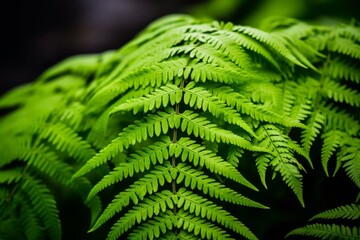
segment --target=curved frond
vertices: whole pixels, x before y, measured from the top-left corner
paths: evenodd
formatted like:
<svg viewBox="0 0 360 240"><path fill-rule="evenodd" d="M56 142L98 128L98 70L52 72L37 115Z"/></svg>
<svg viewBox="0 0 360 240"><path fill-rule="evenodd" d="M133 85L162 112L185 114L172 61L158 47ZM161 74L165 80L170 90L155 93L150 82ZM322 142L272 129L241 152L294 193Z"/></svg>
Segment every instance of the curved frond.
<svg viewBox="0 0 360 240"><path fill-rule="evenodd" d="M156 166L154 170L147 174L143 177L133 183L130 187L116 195L112 202L110 203L99 217L94 225L90 231L93 231L102 225L125 207L129 205L131 200L134 204L138 204L139 200L143 200L145 195L148 193L150 194L155 193L158 191L159 186L163 186L167 182L172 182L172 177L170 174L170 168L162 166Z"/></svg>
<svg viewBox="0 0 360 240"><path fill-rule="evenodd" d="M347 174L354 183L360 188L360 139L356 138L348 138L346 142L341 148L341 150L339 154L339 161L343 162L344 163L343 167L344 167Z"/></svg>
<svg viewBox="0 0 360 240"><path fill-rule="evenodd" d="M323 92L328 98L332 99L336 102L340 102L340 103L344 102L351 105L351 106L355 106L359 107L360 105L360 94L358 91L347 88L344 86L334 81L328 80L323 82Z"/></svg>
<svg viewBox="0 0 360 240"><path fill-rule="evenodd" d="M176 143L170 147L170 155L175 155L176 158L181 157L183 162L189 161L193 163L195 167L205 167L215 174L219 174L225 177L237 182L254 190L258 191L258 189L240 174L236 168L232 166L232 165L215 154L213 152L198 144L197 145L195 141L188 138L182 138Z"/></svg>
<svg viewBox="0 0 360 240"><path fill-rule="evenodd" d="M130 240L150 239L154 239L157 238L162 234L166 233L168 230L172 230L175 225L175 221L176 217L169 210L165 212L160 214L147 222L141 225L130 234L128 238ZM107 238L110 239L115 239L113 238Z"/></svg>
<svg viewBox="0 0 360 240"><path fill-rule="evenodd" d="M48 188L42 184L39 180L34 179L30 176L26 176L23 183L21 185L21 189L28 197L33 209L35 214L40 218L45 228L49 235L49 239L56 239L60 240L62 235L60 222L59 213L54 199Z"/></svg>
<svg viewBox="0 0 360 240"><path fill-rule="evenodd" d="M250 126L241 118L240 114L233 109L227 106L222 102L220 101L208 91L201 87L192 87L189 83L185 88L184 103L192 107L196 106L204 111L208 111L215 117L223 119L229 123L239 126L253 136L255 136L255 134Z"/></svg>
<svg viewBox="0 0 360 240"><path fill-rule="evenodd" d="M226 187L215 180L206 175L201 171L193 169L191 166L187 166L183 163L179 163L176 168L178 172L176 180L177 184L182 183L187 187L194 189L196 188L201 191L205 194L219 199L225 201L240 205L259 208L268 208L263 205L249 199L245 197L231 189Z"/></svg>
<svg viewBox="0 0 360 240"><path fill-rule="evenodd" d="M160 193L156 193L137 205L128 212L115 223L111 229L108 235L108 239L116 239L125 232L137 223L138 224L145 221L149 218L153 218L153 216L158 216L161 212L165 212L168 209L172 209L174 205L171 199L173 195L169 190L165 190Z"/></svg>
<svg viewBox="0 0 360 240"><path fill-rule="evenodd" d="M180 114L182 120L181 125L181 129L183 132L187 132L187 134L192 134L196 137L199 137L206 140L214 142L215 141L219 143L222 142L229 144L235 145L248 150L266 152L268 150L254 146L248 141L244 138L227 130L218 127L214 124L209 122L205 117L200 117L199 114L193 112L189 110L187 110Z"/></svg>
<svg viewBox="0 0 360 240"><path fill-rule="evenodd" d="M127 127L120 133L118 137L114 139L104 148L92 158L86 162L86 164L72 177L78 177L83 175L89 172L95 168L103 164L111 159L128 147L136 143L145 140L149 137L158 136L163 133L166 134L168 131L170 123L168 119L172 118L176 113L172 110L168 112L159 112L155 115L148 115L146 119L141 121L135 121L134 124Z"/></svg>
<svg viewBox="0 0 360 240"><path fill-rule="evenodd" d="M167 160L169 156L168 148L170 143L170 139L164 138L162 142L158 142L153 144L138 151L131 155L127 163L121 163L112 171L108 174L103 177L91 190L88 196L88 200L92 198L99 192L109 186L121 181L126 178L131 177L136 173L143 172L150 169L151 165L155 165L158 163L162 164L164 160Z"/></svg>
<svg viewBox="0 0 360 240"><path fill-rule="evenodd" d="M358 227L350 227L342 225L330 224L320 224L316 223L299 228L295 229L288 234L287 236L295 235L308 236L316 237L324 239L354 240L359 239L360 235L360 228Z"/></svg>
<svg viewBox="0 0 360 240"><path fill-rule="evenodd" d="M124 103L114 108L110 113L111 114L121 111L128 110L132 110L134 114L141 110L145 113L154 109L155 108L157 109L162 106L167 107L169 103L173 105L180 102L182 98L182 92L177 86L169 84L160 88L149 94L144 97L134 99L130 99Z"/></svg>
<svg viewBox="0 0 360 240"><path fill-rule="evenodd" d="M352 205L346 205L342 206L332 209L326 211L318 214L311 218L310 220L319 219L349 219L353 220L358 219L360 218L360 205L354 204L350 204Z"/></svg>
<svg viewBox="0 0 360 240"><path fill-rule="evenodd" d="M182 210L178 212L177 217L178 219L176 227L181 228L190 232L193 232L195 236L200 235L202 239L206 238L207 239L212 239L216 240L221 239L233 239L232 237L223 230L215 225L211 223L210 223L203 219L195 216L183 210Z"/></svg>
<svg viewBox="0 0 360 240"><path fill-rule="evenodd" d="M259 137L259 146L269 149L272 154L266 153L257 157L257 166L263 183L265 183L265 176L266 170L268 166L272 166L275 171L280 172L284 182L292 189L302 205L304 205L303 197L302 176L299 170L303 169L302 165L300 164L294 156L294 150L301 149L296 143L292 141L277 128L272 125L268 124L260 127L256 132Z"/></svg>
<svg viewBox="0 0 360 240"><path fill-rule="evenodd" d="M242 223L228 212L224 210L219 206L218 206L207 199L200 196L182 187L177 193L178 199L177 207L185 210L183 211L189 211L189 213L194 214L198 217L201 217L202 219L207 218L207 219L222 225L225 227L229 228L235 232L242 235L248 239L257 239L257 237Z"/></svg>

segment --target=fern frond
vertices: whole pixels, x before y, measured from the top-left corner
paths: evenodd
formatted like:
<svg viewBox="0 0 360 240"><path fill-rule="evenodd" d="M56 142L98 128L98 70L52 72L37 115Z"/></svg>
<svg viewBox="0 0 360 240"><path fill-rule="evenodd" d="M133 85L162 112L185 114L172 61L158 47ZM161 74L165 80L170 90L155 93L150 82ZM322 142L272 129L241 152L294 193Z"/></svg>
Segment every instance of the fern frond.
<svg viewBox="0 0 360 240"><path fill-rule="evenodd" d="M239 158L241 158L244 152L244 150L238 147L232 146L230 146L230 148L228 152L227 159L226 159L229 163L235 167L238 167L239 163Z"/></svg>
<svg viewBox="0 0 360 240"><path fill-rule="evenodd" d="M356 138L348 138L345 143L341 148L338 158L340 159L337 159L345 164L343 166L347 174L354 183L360 188L360 139Z"/></svg>
<svg viewBox="0 0 360 240"><path fill-rule="evenodd" d="M88 196L88 200L89 199L93 198L96 194L104 189L109 186L121 181L126 178L131 177L136 173L143 172L150 169L151 165L154 165L158 163L162 164L164 160L167 160L169 156L168 148L171 142L169 138L164 138L162 142L157 142L136 152L130 155L127 163L120 163L119 166L115 167L113 171L103 177L91 190Z"/></svg>
<svg viewBox="0 0 360 240"><path fill-rule="evenodd" d="M34 85L32 84L27 84L18 87L7 93L0 98L0 108L6 108L26 104L26 100L30 98L34 91Z"/></svg>
<svg viewBox="0 0 360 240"><path fill-rule="evenodd" d="M257 157L260 158L256 160L257 165L260 176L263 183L265 182L265 176L267 167L270 165L277 171L282 175L283 180L293 191L299 200L302 205L304 205L302 193L303 193L302 182L302 176L299 170L303 169L302 165L296 159L293 154L295 150L300 149L300 147L288 137L282 133L279 129L272 125L268 124L266 125L260 126L256 132L259 137L259 146L269 149L272 154L266 153Z"/></svg>
<svg viewBox="0 0 360 240"><path fill-rule="evenodd" d="M65 152L75 159L83 162L88 160L95 155L95 150L92 149L91 145L80 137L75 131L63 124L58 122L59 123L45 125L41 130L39 138L41 139L45 139L53 144L55 148L61 151Z"/></svg>
<svg viewBox="0 0 360 240"><path fill-rule="evenodd" d="M232 88L223 86L225 87L211 88L211 90L220 100L225 101L227 105L237 109L237 111L242 113L248 115L254 119L271 123L277 123L289 127L305 127L300 123L290 118L282 116L271 110L261 105L253 104L246 98L242 95L234 91Z"/></svg>
<svg viewBox="0 0 360 240"><path fill-rule="evenodd" d="M353 106L359 107L360 105L360 95L358 91L347 88L346 87L328 79L323 82L323 92L328 98L332 99L336 102L344 102Z"/></svg>
<svg viewBox="0 0 360 240"><path fill-rule="evenodd" d="M157 238L162 234L166 233L168 230L172 230L176 225L175 226L176 219L175 221L176 216L175 216L168 210L167 212L161 213L157 216L145 223L141 225L130 234L129 233L128 239L131 240L153 239ZM108 238L110 239L108 240L112 239L114 238Z"/></svg>
<svg viewBox="0 0 360 240"><path fill-rule="evenodd" d="M191 107L195 106L200 109L204 111L208 111L214 116L218 118L222 118L229 123L239 126L253 136L255 136L255 134L250 126L241 118L240 114L233 109L228 107L224 103L220 101L208 91L201 87L193 87L189 83L185 88L184 103Z"/></svg>
<svg viewBox="0 0 360 240"><path fill-rule="evenodd" d="M313 142L320 132L323 127L324 122L325 120L325 116L321 113L318 111L313 111L306 123L307 128L302 131L301 138L302 145L305 151L309 152Z"/></svg>
<svg viewBox="0 0 360 240"><path fill-rule="evenodd" d="M210 223L205 220L195 216L181 209L176 216L177 216L178 219L177 224L177 228L181 228L190 232L193 232L195 236L200 235L202 239L206 238L207 239L212 239L216 240L221 239L233 239L232 237L223 230L215 225L211 223Z"/></svg>
<svg viewBox="0 0 360 240"><path fill-rule="evenodd" d="M356 135L359 131L360 129L360 125L358 121L351 115L347 112L331 105L329 105L321 108L321 110L322 114L326 117L324 125L325 130L330 130L334 129L339 130L348 134L352 136Z"/></svg>
<svg viewBox="0 0 360 240"><path fill-rule="evenodd" d="M21 204L21 215L20 220L22 227L23 227L26 238L29 240L43 239L43 234L42 230L43 226L42 226L39 218L34 211L34 210L27 202L23 200Z"/></svg>
<svg viewBox="0 0 360 240"><path fill-rule="evenodd" d="M149 135L149 137L158 136L162 133L167 134L170 125L169 119L173 117L175 113L172 109L167 112L159 112L155 115L149 115L142 121L136 121L131 125L127 127L120 133L118 137L114 139L104 148L86 163L73 177L78 177L84 175L92 170L108 161L114 157L120 152L137 142L140 142L147 139Z"/></svg>
<svg viewBox="0 0 360 240"><path fill-rule="evenodd" d="M174 205L171 199L173 195L169 190L165 190L159 193L156 193L148 198L144 199L144 201L140 203L133 208L118 220L113 226L110 231L108 235L108 239L116 239L133 226L137 223L139 224L144 221L148 219L158 215L162 212L164 212L168 209L172 209Z"/></svg>
<svg viewBox="0 0 360 240"><path fill-rule="evenodd" d="M47 70L39 77L39 82L43 82L54 77L64 75L77 75L87 77L91 74L93 74L97 69L101 55L97 54L88 54L84 55L80 55L68 58L55 65L51 67Z"/></svg>
<svg viewBox="0 0 360 240"><path fill-rule="evenodd" d="M182 137L178 142L173 144L173 146L170 146L170 155L174 155L177 159L179 156L183 162L189 161L193 163L195 167L205 167L214 173L222 175L225 177L237 182L254 190L258 191L258 189L239 173L237 169L223 159L204 147L192 140L188 138Z"/></svg>
<svg viewBox="0 0 360 240"><path fill-rule="evenodd" d="M196 82L206 82L210 81L213 82L217 82L227 84L243 84L248 81L253 80L259 80L267 76L263 74L256 75L250 72L240 69L224 68L210 64L205 63L201 62L186 67L184 73L184 77L187 78L189 77Z"/></svg>
<svg viewBox="0 0 360 240"><path fill-rule="evenodd" d="M187 134L192 134L196 137L199 137L208 141L215 141L219 143L222 142L235 145L248 150L265 152L268 150L254 146L248 141L244 138L229 131L218 127L214 124L210 123L205 117L199 117L199 114L193 112L189 110L187 110L180 114L182 120L181 125L181 129L183 132L187 132Z"/></svg>
<svg viewBox="0 0 360 240"><path fill-rule="evenodd" d="M329 41L328 45L328 49L333 52L338 53L339 53L350 56L353 58L358 59L360 59L360 45L355 43L350 39L339 37Z"/></svg>
<svg viewBox="0 0 360 240"><path fill-rule="evenodd" d="M154 108L158 109L162 106L167 107L169 103L173 105L180 102L182 98L182 91L178 87L174 85L170 84L163 86L159 89L157 89L153 92L146 96L134 99L131 99L120 105L114 108L109 114L115 113L119 111L132 110L134 114L140 111L147 112L153 110Z"/></svg>
<svg viewBox="0 0 360 240"><path fill-rule="evenodd" d="M202 219L207 218L207 219L222 225L232 230L237 233L242 235L248 239L252 239L254 240L258 238L241 222L233 216L228 212L224 210L219 206L216 205L207 199L195 194L190 191L184 188L180 188L177 193L178 199L177 207L182 209L185 211L189 211L189 213L193 214L197 217L201 217Z"/></svg>
<svg viewBox="0 0 360 240"><path fill-rule="evenodd" d="M22 175L22 169L20 168L11 168L13 169L9 169L1 170L0 173L0 184L5 183L9 184L15 182L19 182L20 179L21 181Z"/></svg>
<svg viewBox="0 0 360 240"><path fill-rule="evenodd" d="M74 102L69 106L67 106L67 108L63 110L63 112L59 114L60 116L59 118L61 122L66 123L64 124L68 126L76 131L78 131L83 128L82 124L84 120L84 114L85 107L82 103L78 102Z"/></svg>
<svg viewBox="0 0 360 240"><path fill-rule="evenodd" d="M202 239L194 235L194 233L190 233L185 230L183 230L176 234L173 232L169 232L159 238L159 240L199 240Z"/></svg>
<svg viewBox="0 0 360 240"><path fill-rule="evenodd" d="M29 146L22 151L19 160L25 161L29 165L46 175L60 183L68 186L71 182L71 178L73 174L73 170L71 166L65 162L61 160L57 154L49 149L48 147L43 145L37 146Z"/></svg>
<svg viewBox="0 0 360 240"><path fill-rule="evenodd" d="M360 73L359 66L353 63L349 63L341 60L342 59L335 59L330 62L330 63L327 69L327 71L330 75L332 77L336 79L343 79L357 83L360 83Z"/></svg>
<svg viewBox="0 0 360 240"><path fill-rule="evenodd" d="M172 182L172 177L170 174L170 168L163 166L156 166L154 170L147 174L143 177L133 183L130 187L116 195L112 202L110 203L99 217L94 225L91 229L91 232L98 228L111 218L117 213L121 211L124 207L128 206L131 200L134 204L138 204L139 200L143 200L145 195L148 194L157 193L159 185L162 186L167 182Z"/></svg>
<svg viewBox="0 0 360 240"><path fill-rule="evenodd" d="M319 219L348 219L352 220L359 219L360 217L360 205L352 204L350 205L346 205L331 209L318 214L311 218L310 220Z"/></svg>
<svg viewBox="0 0 360 240"><path fill-rule="evenodd" d="M184 39L195 43L200 41L202 44L199 52L198 47L191 50L190 57L195 57L203 61L224 67L222 68L232 66L231 62L243 69L249 65L249 58L242 48L239 48L235 41L233 41L234 33L230 31L216 30L220 33L208 34L201 32L193 32L184 34ZM238 42L242 39L237 36L236 37ZM230 61L223 61L224 58Z"/></svg>
<svg viewBox="0 0 360 240"><path fill-rule="evenodd" d="M350 240L354 240L359 239L360 235L360 227L353 227L351 228L347 226L341 225L331 224L320 224L316 223L292 230L286 237L293 235L309 236L316 237L323 239L329 239Z"/></svg>
<svg viewBox="0 0 360 240"><path fill-rule="evenodd" d="M24 181L21 185L21 190L26 194L30 201L33 209L35 213L42 221L50 239L56 239L61 240L61 228L59 214L55 201L53 197L48 188L39 181L27 175L24 179Z"/></svg>
<svg viewBox="0 0 360 240"><path fill-rule="evenodd" d="M327 176L329 176L328 169L328 163L331 157L338 147L340 146L343 135L341 131L333 130L322 135L323 140L323 144L321 152L321 162L324 170Z"/></svg>
<svg viewBox="0 0 360 240"><path fill-rule="evenodd" d="M196 188L211 197L217 198L223 201L225 201L240 205L252 207L263 208L268 208L263 205L249 199L245 197L231 189L226 187L215 180L211 178L206 175L201 171L193 169L192 167L182 163L179 163L176 168L178 172L176 180L176 184L184 183L185 187L189 187L192 189Z"/></svg>
<svg viewBox="0 0 360 240"><path fill-rule="evenodd" d="M96 93L90 100L88 104L90 112L97 111L104 106L112 100L118 96L122 94L131 87L133 87L136 89L140 87L153 86L159 87L164 84L168 83L173 80L177 77L183 76L184 71L182 70L186 67L187 59L180 58L176 60L171 60L159 63L156 63L149 67L137 69L130 73L124 76L119 77L119 79L113 81L103 88Z"/></svg>
<svg viewBox="0 0 360 240"><path fill-rule="evenodd" d="M290 51L283 43L276 35L269 33L265 32L261 30L249 27L243 26L236 26L238 27L234 27L234 30L240 33L243 33L252 37L257 40L266 44L270 47L274 49L277 53L281 55L288 60L294 64L302 67L307 68L307 66L300 62Z"/></svg>
<svg viewBox="0 0 360 240"><path fill-rule="evenodd" d="M273 53L265 46L250 36L244 34L240 34L236 32L230 31L222 31L218 34L227 38L223 38L222 41L226 40L224 41L232 42L245 49L249 50L258 54L258 55L263 57L267 61L274 67L278 70L280 70L280 67L278 62L273 55ZM255 66L250 66L252 65L247 62L251 60L246 60L246 63L244 67L249 65L249 69L250 68Z"/></svg>

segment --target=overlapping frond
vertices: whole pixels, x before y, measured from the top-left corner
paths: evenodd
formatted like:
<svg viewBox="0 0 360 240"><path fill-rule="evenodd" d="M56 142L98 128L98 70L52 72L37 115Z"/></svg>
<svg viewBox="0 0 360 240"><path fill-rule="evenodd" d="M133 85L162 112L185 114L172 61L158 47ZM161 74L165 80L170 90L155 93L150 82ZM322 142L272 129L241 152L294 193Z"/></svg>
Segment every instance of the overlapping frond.
<svg viewBox="0 0 360 240"><path fill-rule="evenodd" d="M282 177L284 182L292 189L302 205L304 205L303 196L302 176L299 170L302 170L303 168L299 161L294 157L294 153L299 149L301 149L296 143L291 141L288 136L284 135L278 128L273 125L268 124L262 126L258 128L256 132L259 137L259 141L258 145L265 148L269 149L271 153L266 153L261 155L257 157L256 162L261 179L265 186L266 171L269 166L272 166L273 170L280 173Z"/></svg>
<svg viewBox="0 0 360 240"><path fill-rule="evenodd" d="M265 188L269 169L279 174L303 206L302 157L313 167L313 160L318 158L329 176L328 163L335 159L335 173L342 167L356 186L360 187L359 115L356 111L360 104L359 84L360 36L358 27L344 24L334 28L308 25L293 19L275 18L263 26L266 31L244 26L195 19L187 16L176 15L155 22L133 40L117 51L68 59L45 72L36 82L13 91L0 99L0 108L8 108L10 113L0 119L0 233L4 232L2 226L21 226L25 232L8 235L21 239L61 239L61 231L59 213L51 184L45 184L46 179L78 193L92 212L90 232L110 223L107 239L229 239L257 239L256 235L238 219L244 219L242 211L234 212L228 210L228 204L263 209L268 207L243 195L244 186L257 191L257 187L247 180L249 174L245 166L255 165ZM350 239L359 238L360 228L336 224L313 224L295 230L289 234L330 238L337 236ZM341 218L358 219L358 205L353 204L327 211L314 217L329 219ZM104 194L106 207L102 212L100 199ZM318 140L321 144L315 153L311 152ZM9 216L14 208L17 214Z"/></svg>
<svg viewBox="0 0 360 240"><path fill-rule="evenodd" d="M328 239L355 240L359 238L360 234L360 228L358 227L350 227L342 225L331 224L323 224L315 223L317 224L313 224L305 226L301 228L295 229L291 232L287 236L296 235L307 236L316 237L322 239Z"/></svg>
<svg viewBox="0 0 360 240"><path fill-rule="evenodd" d="M318 220L325 219L334 221L337 219L339 220L346 219L354 221L354 226L335 223L328 223L326 224L322 223L318 223L310 224L293 230L286 236L296 235L317 237L323 239L359 239L360 235L360 228L356 224L355 220L359 219L360 217L359 205L353 204L342 206L332 209L327 210L314 216L309 220Z"/></svg>

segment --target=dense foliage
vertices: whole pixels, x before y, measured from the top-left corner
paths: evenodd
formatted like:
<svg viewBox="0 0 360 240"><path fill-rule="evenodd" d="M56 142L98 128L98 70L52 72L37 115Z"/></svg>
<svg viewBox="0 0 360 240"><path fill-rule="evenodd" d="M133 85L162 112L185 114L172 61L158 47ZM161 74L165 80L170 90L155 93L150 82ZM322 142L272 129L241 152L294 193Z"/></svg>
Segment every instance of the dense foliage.
<svg viewBox="0 0 360 240"><path fill-rule="evenodd" d="M45 72L36 82L11 91L0 99L0 107L7 111L0 121L0 239L61 239L61 224L54 190L59 186L78 194L91 211L91 232L109 226L107 239L240 239L257 239L256 230L246 225L246 219L230 210L232 205L240 205L237 209L248 208L267 209L265 197L260 203L246 196L248 189L259 191L246 174L248 165L255 167L265 188L270 180L268 175L279 176L304 207L303 188L303 171L320 171L311 169L315 161L320 161L327 176L343 170L360 189L360 129L359 118L360 94L358 90L360 81L360 29L353 24L331 27L309 25L293 19L273 18L263 24L262 30L228 23L205 21L185 16L171 16L155 22L132 41L118 50L96 55L81 56L68 59ZM291 231L287 236L302 235L324 238L355 239L360 237L360 227L353 221L337 223L315 223ZM329 210L313 218L359 220L359 205L355 203ZM322 154L310 152L317 143Z"/></svg>

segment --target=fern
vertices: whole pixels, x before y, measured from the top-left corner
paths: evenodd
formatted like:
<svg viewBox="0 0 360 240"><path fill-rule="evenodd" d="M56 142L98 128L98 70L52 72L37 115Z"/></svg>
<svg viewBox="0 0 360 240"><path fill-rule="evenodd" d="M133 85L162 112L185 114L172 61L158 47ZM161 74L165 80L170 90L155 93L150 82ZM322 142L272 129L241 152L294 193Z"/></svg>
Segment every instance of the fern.
<svg viewBox="0 0 360 240"><path fill-rule="evenodd" d="M287 236L296 235L311 236L323 239L359 239L360 235L359 227L355 226L351 226L341 225L335 223L331 224L324 224L316 223L314 224L306 225L306 226L292 230ZM315 215L311 220L322 219L346 219L355 220L360 218L359 212L359 206L354 204L350 204L352 205L347 205L328 210L319 214Z"/></svg>
<svg viewBox="0 0 360 240"><path fill-rule="evenodd" d="M61 220L54 187L60 185L62 190L70 190L82 197L84 203L91 210L90 231L104 231L108 239L256 239L258 232L246 226L247 217L241 210L267 209L265 199L257 200L261 189L256 186L256 179L250 179L251 165L266 188L269 183L268 172L278 175L304 207L303 171L320 163L327 175L343 170L356 186L360 188L359 117L357 111L360 104L358 86L360 78L358 68L360 64L359 49L360 36L358 27L344 24L336 27L314 26L293 19L273 18L263 24L263 29L197 19L187 16L177 15L158 20L122 48L102 54L76 57L64 61L42 74L36 82L16 89L0 98L0 107L10 112L0 119L0 237L16 239L61 239ZM354 239L359 237L359 227L335 223L317 223L293 230L288 234L328 238ZM356 203L323 212L313 218L357 220L359 208ZM100 198L105 206L102 211ZM15 230L10 234L6 228ZM240 211L231 211L232 206Z"/></svg>

